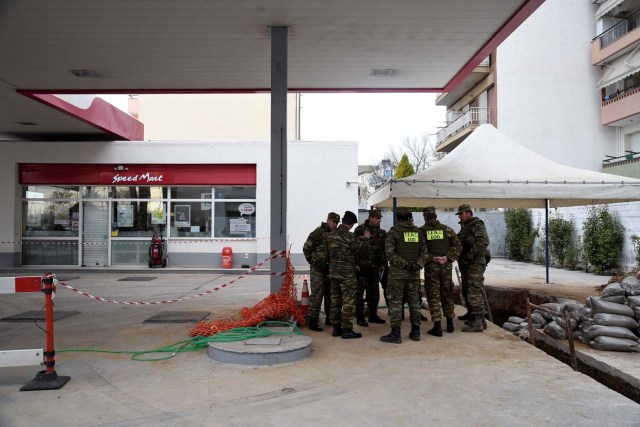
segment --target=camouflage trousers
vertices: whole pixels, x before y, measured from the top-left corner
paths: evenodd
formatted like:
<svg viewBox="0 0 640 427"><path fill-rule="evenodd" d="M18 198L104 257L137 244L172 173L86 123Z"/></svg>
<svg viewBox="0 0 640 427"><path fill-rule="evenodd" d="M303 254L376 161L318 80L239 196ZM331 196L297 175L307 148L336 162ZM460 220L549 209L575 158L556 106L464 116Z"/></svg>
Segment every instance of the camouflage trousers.
<svg viewBox="0 0 640 427"><path fill-rule="evenodd" d="M376 313L380 298L380 281L379 268L375 267L369 269L363 270L357 274L356 310L356 313L364 313L364 295L366 291L366 300L369 311L369 316Z"/></svg>
<svg viewBox="0 0 640 427"><path fill-rule="evenodd" d="M310 271L310 286L309 317L313 319L318 319L323 299L324 299L325 316L329 318L331 307L331 284L327 274L323 268L312 265Z"/></svg>
<svg viewBox="0 0 640 427"><path fill-rule="evenodd" d="M421 321L420 300L420 277L419 272L407 272L403 270L397 270L392 267L389 273L387 292L387 298L389 307L390 327L400 326L403 309L403 296L409 305L410 319L411 325L420 325Z"/></svg>
<svg viewBox="0 0 640 427"><path fill-rule="evenodd" d="M357 282L355 276L344 279L331 278L331 320L335 325L340 324L343 329L352 329L353 327L352 319L355 311L355 296L357 288Z"/></svg>
<svg viewBox="0 0 640 427"><path fill-rule="evenodd" d="M453 287L452 276L452 263L442 265L432 261L425 266L425 290L430 313L433 321L438 321L442 319L443 311L445 317L454 317Z"/></svg>
<svg viewBox="0 0 640 427"><path fill-rule="evenodd" d="M481 315L484 313L485 306L482 292L484 281L484 273L487 265L474 263L470 264L459 263L462 278L462 282L464 286L462 290L464 293L466 287L466 302L468 311L472 314Z"/></svg>

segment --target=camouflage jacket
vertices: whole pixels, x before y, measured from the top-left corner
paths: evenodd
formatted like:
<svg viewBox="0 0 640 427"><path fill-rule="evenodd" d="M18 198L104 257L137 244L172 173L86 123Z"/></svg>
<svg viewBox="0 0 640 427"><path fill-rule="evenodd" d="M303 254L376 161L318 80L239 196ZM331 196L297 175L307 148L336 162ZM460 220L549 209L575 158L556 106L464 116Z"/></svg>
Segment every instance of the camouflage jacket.
<svg viewBox="0 0 640 427"><path fill-rule="evenodd" d="M391 266L398 269L403 269L407 262L408 261L399 254L399 248L403 243L407 234L415 235L418 240L417 257L415 261L417 265L423 268L426 263L428 253L424 235L417 226L407 223L401 223L394 226L387 232L385 242L385 250L387 258Z"/></svg>
<svg viewBox="0 0 640 427"><path fill-rule="evenodd" d="M486 264L486 258L485 256L487 248L490 242L486 228L482 220L476 217L472 217L465 222L464 225L458 234L459 239L462 245L462 251L458 261L467 264Z"/></svg>
<svg viewBox="0 0 640 427"><path fill-rule="evenodd" d="M330 259L329 264L329 278L340 279L355 278L355 264L358 254L362 252L368 245L367 241L363 241L352 233L342 224L326 236L327 247Z"/></svg>
<svg viewBox="0 0 640 427"><path fill-rule="evenodd" d="M429 246L429 240L427 234L427 230L438 230L442 229L448 238L449 244L449 248L446 254L448 261L451 262L457 260L462 250L462 245L457 235L453 229L441 223L436 219L427 222L419 229L423 231L427 246ZM433 262L433 254L429 253L427 257L427 263Z"/></svg>
<svg viewBox="0 0 640 427"><path fill-rule="evenodd" d="M327 251L325 237L332 231L324 221L321 225L311 232L308 237L303 246L303 252L306 259L309 264L317 267L324 268L328 264L329 260L328 252Z"/></svg>
<svg viewBox="0 0 640 427"><path fill-rule="evenodd" d="M358 254L358 261L361 269L378 268L383 265L386 265L385 245L386 231L378 226L377 228L370 225L369 220L365 220L364 224L358 226L354 231L354 235L360 237L364 235L365 231L369 231L371 236L370 236L368 248Z"/></svg>

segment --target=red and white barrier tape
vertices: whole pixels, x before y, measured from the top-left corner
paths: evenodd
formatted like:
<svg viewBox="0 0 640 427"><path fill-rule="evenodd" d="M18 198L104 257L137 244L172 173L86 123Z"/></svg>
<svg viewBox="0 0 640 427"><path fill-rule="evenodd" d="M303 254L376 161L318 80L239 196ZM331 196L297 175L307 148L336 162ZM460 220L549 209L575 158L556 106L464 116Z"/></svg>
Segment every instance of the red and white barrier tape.
<svg viewBox="0 0 640 427"><path fill-rule="evenodd" d="M239 276L233 280L206 291L193 295L170 300L145 302L146 301L123 301L111 300L106 298L95 296L86 292L77 289L54 278L54 280L58 285L73 291L89 298L100 301L110 303L128 305L145 305L168 304L192 299L211 294L215 291L221 290L252 273L258 268L272 259L285 257L288 255L287 251L280 251L272 250L269 257L262 262L251 268L244 274ZM286 274L284 273L273 273L276 274Z"/></svg>
<svg viewBox="0 0 640 427"><path fill-rule="evenodd" d="M42 239L37 240L17 241L0 241L0 244L28 244L51 245L105 245L109 244L120 245L136 245L147 244L151 242L146 240L130 241L123 241L113 240L110 242L84 242L80 243L77 241L58 241ZM182 240L165 239L166 244L204 243L212 243L226 241L251 241L256 240L269 239L269 237L249 237L245 238L216 238L204 239Z"/></svg>

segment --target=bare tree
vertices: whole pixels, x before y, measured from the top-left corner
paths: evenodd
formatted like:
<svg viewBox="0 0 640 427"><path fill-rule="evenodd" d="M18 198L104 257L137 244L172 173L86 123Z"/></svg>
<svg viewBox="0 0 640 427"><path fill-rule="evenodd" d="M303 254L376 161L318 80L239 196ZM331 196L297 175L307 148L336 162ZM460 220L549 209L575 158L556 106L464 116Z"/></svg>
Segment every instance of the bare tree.
<svg viewBox="0 0 640 427"><path fill-rule="evenodd" d="M391 163L394 169L399 162L403 154L407 154L408 158L416 173L426 170L437 161L444 157L445 153L440 153L435 150L435 146L434 139L425 133L419 140L414 137L405 137L399 146L389 146L386 157Z"/></svg>

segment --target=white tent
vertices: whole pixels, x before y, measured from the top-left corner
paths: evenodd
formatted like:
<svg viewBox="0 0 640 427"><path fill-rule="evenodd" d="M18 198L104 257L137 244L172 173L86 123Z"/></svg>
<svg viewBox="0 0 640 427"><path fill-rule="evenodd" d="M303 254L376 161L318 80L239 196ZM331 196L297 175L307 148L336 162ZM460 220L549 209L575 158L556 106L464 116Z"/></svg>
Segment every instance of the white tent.
<svg viewBox="0 0 640 427"><path fill-rule="evenodd" d="M532 208L545 208L548 199L550 207L588 205L640 200L640 179L630 178L571 167L556 163L518 144L490 125L481 125L453 151L426 171L406 178L391 181L369 197L368 205L379 207L392 207L394 198L397 206L416 207L434 206L441 208L458 206L463 203L468 203L474 208L509 208L513 207Z"/></svg>

